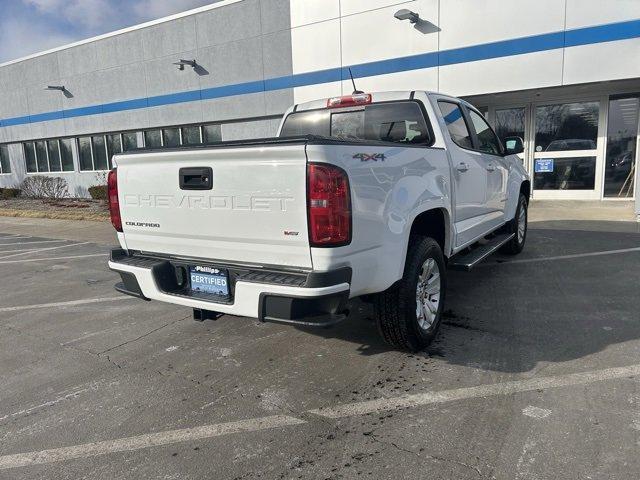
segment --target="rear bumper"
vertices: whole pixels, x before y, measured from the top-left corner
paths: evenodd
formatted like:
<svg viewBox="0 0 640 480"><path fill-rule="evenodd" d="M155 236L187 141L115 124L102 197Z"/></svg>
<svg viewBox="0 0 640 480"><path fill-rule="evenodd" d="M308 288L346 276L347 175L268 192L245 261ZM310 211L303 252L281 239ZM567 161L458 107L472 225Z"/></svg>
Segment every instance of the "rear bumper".
<svg viewBox="0 0 640 480"><path fill-rule="evenodd" d="M214 312L256 318L265 321L306 325L330 325L344 319L350 291L351 270L347 268L326 272L289 273L271 270L255 270L239 267L230 267L216 262L215 266L229 269L229 278L232 294L231 298L220 298L209 295L193 293L187 288L176 283L175 269L185 263L173 259L128 254L125 250L117 249L112 251L109 268L119 273L123 280L114 287L120 292L146 300L156 300L181 305L205 312ZM193 261L198 265L209 263L198 260Z"/></svg>

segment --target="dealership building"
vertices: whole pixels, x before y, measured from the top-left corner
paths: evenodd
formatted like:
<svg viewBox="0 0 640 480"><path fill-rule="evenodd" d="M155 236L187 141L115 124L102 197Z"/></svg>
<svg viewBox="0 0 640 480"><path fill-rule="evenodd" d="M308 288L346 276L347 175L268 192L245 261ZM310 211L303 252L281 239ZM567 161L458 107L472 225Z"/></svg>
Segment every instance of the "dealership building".
<svg viewBox="0 0 640 480"><path fill-rule="evenodd" d="M635 199L636 192L640 97L640 0L412 0L225 0L197 9L0 64L0 187L18 186L26 177L41 175L65 177L72 195L87 196L87 187L103 183L114 153L142 147L169 147L276 135L280 115L293 103L351 93L350 69L360 90L432 90L466 98L482 111L501 137L520 137L524 143L523 162L533 178L533 197L539 199L608 200Z"/></svg>

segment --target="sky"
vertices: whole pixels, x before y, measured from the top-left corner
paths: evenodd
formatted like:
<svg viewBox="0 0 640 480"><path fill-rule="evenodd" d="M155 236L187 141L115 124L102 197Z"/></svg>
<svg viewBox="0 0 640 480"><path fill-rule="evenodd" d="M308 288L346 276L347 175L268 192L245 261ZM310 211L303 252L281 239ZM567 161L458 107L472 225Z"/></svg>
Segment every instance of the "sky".
<svg viewBox="0 0 640 480"><path fill-rule="evenodd" d="M0 63L76 41L212 3L215 0L0 0Z"/></svg>

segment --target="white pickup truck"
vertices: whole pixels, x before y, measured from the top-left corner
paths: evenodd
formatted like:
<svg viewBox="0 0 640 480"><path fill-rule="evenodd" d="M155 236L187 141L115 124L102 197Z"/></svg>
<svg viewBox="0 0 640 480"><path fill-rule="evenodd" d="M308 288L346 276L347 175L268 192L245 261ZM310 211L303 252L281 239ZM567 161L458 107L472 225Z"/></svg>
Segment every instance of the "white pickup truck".
<svg viewBox="0 0 640 480"><path fill-rule="evenodd" d="M514 255L523 249L527 231L527 206L532 184L517 155L522 146L517 138L503 144L476 108L459 99L435 93L416 91L406 92L361 93L300 104L285 112L277 138L225 142L195 147L136 151L116 156L108 180L110 214L122 248L113 250L109 266L123 277L116 290L148 300L158 300L194 308L194 319L203 320L228 314L294 324L328 325L346 318L350 298L360 297L373 303L377 324L384 339L398 349L420 350L432 340L439 328L445 297L447 268L468 269L498 249Z"/></svg>

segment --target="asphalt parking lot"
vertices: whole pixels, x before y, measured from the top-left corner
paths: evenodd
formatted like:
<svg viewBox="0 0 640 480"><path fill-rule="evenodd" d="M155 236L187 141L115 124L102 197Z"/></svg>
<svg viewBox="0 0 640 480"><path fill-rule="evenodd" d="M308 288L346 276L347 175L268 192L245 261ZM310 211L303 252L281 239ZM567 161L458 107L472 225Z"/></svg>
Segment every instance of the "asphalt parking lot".
<svg viewBox="0 0 640 480"><path fill-rule="evenodd" d="M216 321L194 322L189 309L122 297L111 288L118 278L105 267L109 240L98 244L95 233L43 237L0 228L0 479L149 479L298 479L410 478L421 479L627 479L640 477L640 235L637 223L567 222L533 223L524 253L515 258L495 256L471 273L450 272L446 320L436 342L422 354L407 354L386 349L369 319L367 306L355 301L350 319L330 329L308 330L225 316Z"/></svg>

